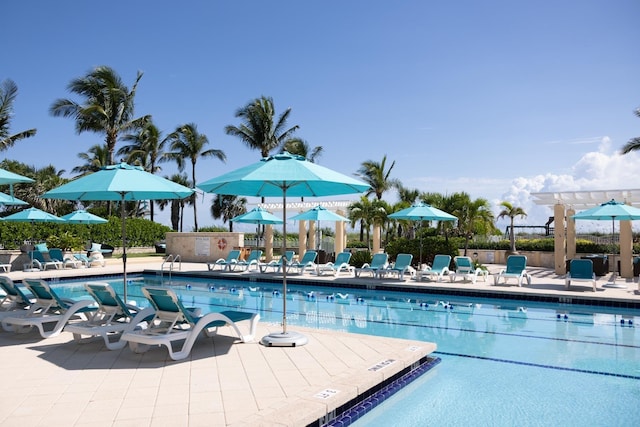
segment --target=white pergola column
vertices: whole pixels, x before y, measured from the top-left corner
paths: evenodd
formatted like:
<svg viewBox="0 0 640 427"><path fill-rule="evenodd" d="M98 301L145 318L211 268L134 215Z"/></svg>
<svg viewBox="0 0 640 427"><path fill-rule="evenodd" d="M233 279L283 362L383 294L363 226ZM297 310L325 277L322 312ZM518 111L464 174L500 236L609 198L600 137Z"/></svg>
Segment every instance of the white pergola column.
<svg viewBox="0 0 640 427"><path fill-rule="evenodd" d="M299 254L303 254L306 252L308 239L307 240L306 220L300 220L299 223L299 247L298 252Z"/></svg>
<svg viewBox="0 0 640 427"><path fill-rule="evenodd" d="M633 266L632 262L633 254L632 229L631 221L627 220L620 221L620 235L619 239L620 247L620 276L626 278L633 278Z"/></svg>
<svg viewBox="0 0 640 427"><path fill-rule="evenodd" d="M308 242L307 248L314 250L315 250L317 246L316 243L316 221L311 221L310 219L309 223ZM301 257L304 253L304 251L299 253Z"/></svg>
<svg viewBox="0 0 640 427"><path fill-rule="evenodd" d="M266 262L270 262L273 258L273 226L271 225L265 225L265 260Z"/></svg>
<svg viewBox="0 0 640 427"><path fill-rule="evenodd" d="M374 254L380 252L381 250L381 228L379 224L374 224L373 229L373 247L372 249Z"/></svg>
<svg viewBox="0 0 640 427"><path fill-rule="evenodd" d="M575 210L571 207L567 209L566 214L567 241L566 244L566 256L568 260L575 258L576 254L576 233L575 220L573 217L575 214Z"/></svg>
<svg viewBox="0 0 640 427"><path fill-rule="evenodd" d="M565 209L563 204L557 203L554 207L554 258L555 274L561 275L566 273L566 257L565 218Z"/></svg>

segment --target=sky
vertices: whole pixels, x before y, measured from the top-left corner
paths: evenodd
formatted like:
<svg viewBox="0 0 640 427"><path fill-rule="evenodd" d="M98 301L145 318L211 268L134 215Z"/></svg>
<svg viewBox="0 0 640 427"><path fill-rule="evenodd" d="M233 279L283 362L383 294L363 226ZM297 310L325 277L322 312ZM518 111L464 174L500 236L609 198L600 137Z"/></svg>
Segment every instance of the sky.
<svg viewBox="0 0 640 427"><path fill-rule="evenodd" d="M241 124L234 112L262 95L273 98L277 114L291 107L289 125L301 126L296 135L325 150L317 163L352 176L366 160L396 162L391 174L409 188L446 194L463 191L490 201L496 214L503 199L523 208L529 217L515 221L522 225L544 225L552 210L533 204L531 192L640 188L636 171L640 153L619 155L622 145L640 134L640 118L633 114L640 105L640 56L638 52L640 3L635 0L581 0L522 2L503 0L437 2L424 0L218 1L114 0L104 4L75 0L4 2L2 7L4 38L0 80L11 78L19 88L10 131L15 132L37 127L37 135L3 152L1 156L39 167L51 164L71 177L71 169L83 163L76 155L103 141L103 135L75 132L73 119L50 116L49 107L58 98L79 99L66 90L70 81L101 65L111 66L130 87L140 70L144 73L136 95L136 116L151 114L155 123L166 135L182 124L193 123L210 139L209 147L224 150L228 160L202 159L197 162L196 179L199 183L260 159L260 154L224 132L224 126ZM202 195L198 203L198 226L223 225L210 216L211 195ZM157 214L156 220L170 226L168 209ZM173 164L165 163L161 174L170 175L177 171ZM193 225L193 213L185 215L185 231ZM398 196L390 192L384 199L395 204Z"/></svg>

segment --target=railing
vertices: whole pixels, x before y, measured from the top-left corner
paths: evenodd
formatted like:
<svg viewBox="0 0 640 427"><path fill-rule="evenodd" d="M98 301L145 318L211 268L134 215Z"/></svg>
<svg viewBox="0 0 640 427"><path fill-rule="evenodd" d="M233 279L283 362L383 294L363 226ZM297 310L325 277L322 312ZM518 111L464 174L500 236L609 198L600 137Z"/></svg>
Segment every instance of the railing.
<svg viewBox="0 0 640 427"><path fill-rule="evenodd" d="M171 278L171 274L173 271L175 262L178 262L178 270L181 271L181 258L179 254L173 255L174 254L170 254L165 257L165 258L161 266L161 277L163 277L165 266L168 263L169 278Z"/></svg>

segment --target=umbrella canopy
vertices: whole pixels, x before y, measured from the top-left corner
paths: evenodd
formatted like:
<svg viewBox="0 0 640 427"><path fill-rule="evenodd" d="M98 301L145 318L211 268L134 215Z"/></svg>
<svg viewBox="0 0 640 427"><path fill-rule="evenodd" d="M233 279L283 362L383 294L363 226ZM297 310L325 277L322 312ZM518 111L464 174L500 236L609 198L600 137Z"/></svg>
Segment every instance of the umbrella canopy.
<svg viewBox="0 0 640 427"><path fill-rule="evenodd" d="M370 188L367 184L332 170L308 161L303 157L285 152L264 158L258 162L238 169L196 185L199 188L206 192L225 195L236 195L260 197L283 197L283 217L286 217L286 196L305 197L312 197L362 193ZM272 346L290 346L303 345L308 341L302 334L287 332L286 323L286 296L287 292L286 277L286 269L283 269L283 332L271 334L263 338L261 342L265 345ZM283 255L286 250L286 221L283 225Z"/></svg>
<svg viewBox="0 0 640 427"><path fill-rule="evenodd" d="M0 193L0 205L27 205L28 203L14 197L6 194L4 193Z"/></svg>
<svg viewBox="0 0 640 427"><path fill-rule="evenodd" d="M0 168L0 185L18 183L25 183L34 182L34 180L30 178L8 171L4 169Z"/></svg>
<svg viewBox="0 0 640 427"><path fill-rule="evenodd" d="M25 222L64 222L64 220L56 216L36 208L32 207L2 218L4 221Z"/></svg>
<svg viewBox="0 0 640 427"><path fill-rule="evenodd" d="M634 207L612 199L608 202L604 203L599 206L585 210L574 215L573 218L577 220L612 220L612 244L615 233L615 220L635 220L640 219L640 209ZM626 285L616 285L615 280L616 268L614 263L613 280L613 284L607 285L610 287L626 288Z"/></svg>
<svg viewBox="0 0 640 427"><path fill-rule="evenodd" d="M348 222L349 219L334 212L327 209L320 205L319 205L309 210L304 212L303 212L288 219L295 220L328 221L337 221Z"/></svg>
<svg viewBox="0 0 640 427"><path fill-rule="evenodd" d="M389 215L388 217L394 219L417 221L454 221L458 218L450 214L423 202L412 205L412 206ZM420 236L420 245L419 264L422 264L422 233Z"/></svg>
<svg viewBox="0 0 640 427"><path fill-rule="evenodd" d="M120 163L121 164L106 166L97 172L83 176L45 193L42 198L85 201L121 201L121 205L124 287L124 299L127 300L126 255L126 226L125 201L183 199L193 194L193 190L171 181L144 171L141 167Z"/></svg>
<svg viewBox="0 0 640 427"><path fill-rule="evenodd" d="M243 223L262 224L279 224L283 223L283 220L277 217L261 207L257 207L244 214L235 217L231 219L231 221Z"/></svg>
<svg viewBox="0 0 640 427"><path fill-rule="evenodd" d="M98 224L107 223L108 220L98 216L86 211L86 210L82 209L75 211L61 217L64 220L68 223L75 224Z"/></svg>

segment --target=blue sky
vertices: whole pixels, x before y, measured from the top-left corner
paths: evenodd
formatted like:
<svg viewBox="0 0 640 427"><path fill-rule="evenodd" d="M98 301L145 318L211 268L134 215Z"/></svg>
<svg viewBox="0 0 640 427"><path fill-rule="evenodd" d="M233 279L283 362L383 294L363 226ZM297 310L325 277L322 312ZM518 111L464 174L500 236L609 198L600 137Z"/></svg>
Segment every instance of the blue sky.
<svg viewBox="0 0 640 427"><path fill-rule="evenodd" d="M466 192L492 201L509 200L525 208L531 215L522 224L544 224L548 211L531 203L530 192L542 191L638 188L638 155L619 156L618 151L630 138L640 136L640 119L632 113L640 104L640 56L638 52L640 4L634 0L587 0L523 2L505 1L218 1L114 1L99 6L94 2L60 0L53 2L41 0L3 3L2 10L5 39L0 79L12 78L19 88L11 131L38 128L37 137L22 141L2 155L39 167L51 164L68 171L81 163L76 154L103 140L98 134L75 134L73 120L49 116L48 108L55 99L73 97L66 89L69 82L101 64L113 67L130 86L139 70L144 72L136 97L136 114L150 114L165 134L190 121L209 137L210 147L224 150L228 163L205 159L197 164L198 183L259 159L259 154L223 132L227 124L239 124L234 111L262 94L274 98L277 113L292 107L290 125L299 124L298 136L325 150L318 163L346 174L354 174L364 160L380 161L385 154L396 163L392 176L401 180L406 187L441 193ZM221 224L210 217L208 197L199 206L199 226ZM173 164L165 164L163 175L175 173ZM160 221L169 224L167 211ZM397 201L391 193L386 200Z"/></svg>

